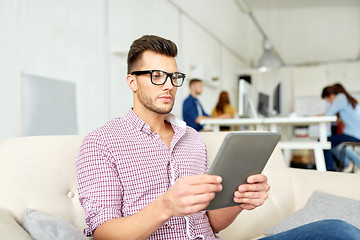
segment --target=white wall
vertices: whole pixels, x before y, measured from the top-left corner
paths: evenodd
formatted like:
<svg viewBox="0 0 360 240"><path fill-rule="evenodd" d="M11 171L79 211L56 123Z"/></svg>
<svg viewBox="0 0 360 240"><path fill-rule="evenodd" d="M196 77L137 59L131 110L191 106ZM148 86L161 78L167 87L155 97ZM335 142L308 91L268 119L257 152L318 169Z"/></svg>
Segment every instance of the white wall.
<svg viewBox="0 0 360 240"><path fill-rule="evenodd" d="M145 34L156 34L172 40L179 46L179 55L177 59L179 70L185 72L190 80L196 67L203 66L207 69L205 78L206 84L201 100L206 110L210 113L216 102L220 91L224 89L229 91L232 104L237 106L237 77L240 72L250 68L258 59L261 53L261 36L248 16L237 7L233 0L134 0L130 1L120 0L0 0L0 97L2 117L0 121L0 140L21 135L20 75L22 71L28 74L74 82L77 86L77 101L79 134L84 134L114 117L123 116L132 105L132 94L125 83L126 69L126 58L128 49L133 40ZM313 10L301 8L297 10L287 6L283 0L271 5L266 1L256 0L248 2L256 7L255 12L264 26L281 44L276 46L282 49L289 60L298 58L291 51L296 43L306 51L314 51L293 34L294 19L288 21L289 14L285 10L289 7L289 12L297 16ZM358 63L341 63L323 67L327 82L337 82L339 78L352 90L360 91L357 83L360 76ZM340 8L343 19L338 24L346 24L344 35L349 46L354 41L360 42L358 23L350 26L351 21L359 20L359 8L351 9L360 5L353 1L352 6ZM173 112L181 118L181 106L189 91L187 82L179 90ZM336 13L331 7L319 13L333 24L327 13ZM298 27L304 28L315 20L303 18L304 24ZM346 45L332 51L350 52ZM287 73L282 73L281 78L290 78ZM266 82L259 83L259 87L266 87ZM270 24L274 18L279 25ZM276 10L276 6L280 6L282 10ZM339 39L334 36L335 43ZM290 39L295 41L289 45ZM311 28L313 33L318 30ZM352 37L346 37L352 32Z"/></svg>
<svg viewBox="0 0 360 240"><path fill-rule="evenodd" d="M135 0L131 1L107 0L65 0L61 1L49 0L0 0L0 97L2 116L0 123L0 140L21 135L20 72L73 82L77 84L77 101L79 134L84 134L114 117L123 116L132 105L132 94L126 84L126 57L128 49L133 40L145 34L156 34L172 40L179 46L179 54L177 58L179 70L188 74L190 80L192 67L200 63L205 63L211 71L211 76L215 76L219 79L216 85L206 85L202 100L207 111L211 111L217 99L217 95L222 88L232 90L233 79L238 68L244 66L248 67L246 59L251 55L251 37L241 37L242 33L254 31L249 26L249 20L234 7L234 3L230 0L222 2L216 1L183 1L180 7L178 1L156 0ZM181 117L182 102L188 96L188 83L179 89L173 112ZM233 21L245 20L236 30L222 26L231 26ZM216 19L208 15L209 12L217 12L219 17ZM206 10L202 7L206 2ZM232 94L234 101L237 97Z"/></svg>
<svg viewBox="0 0 360 240"><path fill-rule="evenodd" d="M1 68L0 75L0 98L2 114L0 125L0 139L18 136L20 135L20 76L21 72L39 76L64 80L76 83L77 87L78 116L80 132L83 133L103 122L104 118L103 60L103 1L97 0L88 1L82 0L47 1L43 0L24 0L20 1L2 0L0 4L0 64Z"/></svg>
<svg viewBox="0 0 360 240"><path fill-rule="evenodd" d="M129 110L132 105L132 93L126 83L127 65L126 63L128 50L132 42L143 35L148 34L155 34L170 39L176 43L180 49L179 55L177 59L180 71L182 71L181 66L181 48L179 23L180 19L180 15L177 9L172 6L168 1L162 0L154 0L148 1L144 0L126 1L110 0L109 3L109 65L110 69L109 88L110 107L109 116L106 116L107 119L122 116ZM178 93L181 94L181 88Z"/></svg>
<svg viewBox="0 0 360 240"><path fill-rule="evenodd" d="M346 88L349 91L353 94L357 96L357 99L360 99L360 61L356 62L340 63L336 63L332 64L326 66L326 74L328 81L328 83L334 83L341 82Z"/></svg>

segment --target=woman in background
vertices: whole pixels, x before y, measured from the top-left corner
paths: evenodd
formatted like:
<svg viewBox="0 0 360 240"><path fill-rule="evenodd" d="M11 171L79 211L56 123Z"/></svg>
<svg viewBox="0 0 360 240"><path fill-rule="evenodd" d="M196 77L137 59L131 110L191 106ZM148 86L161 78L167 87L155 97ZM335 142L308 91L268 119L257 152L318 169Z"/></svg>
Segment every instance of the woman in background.
<svg viewBox="0 0 360 240"><path fill-rule="evenodd" d="M233 118L235 115L237 111L236 110L233 106L230 105L230 101L228 93L226 91L222 91L219 96L219 98L218 102L216 106L213 110L211 116L214 117L229 118Z"/></svg>
<svg viewBox="0 0 360 240"><path fill-rule="evenodd" d="M336 170L336 166L333 158L331 153L332 152L335 156L339 157L340 151L341 143L346 142L360 142L360 108L358 103L356 99L349 94L341 84L336 84L324 88L322 92L322 98L331 104L325 115L330 116L338 114L341 120L345 124L344 128L343 133L335 135L328 137L328 139L331 143L331 152L329 150L325 150L324 152L327 170L334 171ZM347 157L343 163L344 167L347 168L351 163ZM357 159L351 159L357 163Z"/></svg>

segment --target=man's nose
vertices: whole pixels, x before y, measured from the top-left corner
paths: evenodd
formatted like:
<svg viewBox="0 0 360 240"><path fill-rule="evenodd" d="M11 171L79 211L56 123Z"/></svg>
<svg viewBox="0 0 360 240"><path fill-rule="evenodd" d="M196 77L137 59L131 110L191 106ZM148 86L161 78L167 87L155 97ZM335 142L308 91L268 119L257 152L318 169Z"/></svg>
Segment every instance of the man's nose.
<svg viewBox="0 0 360 240"><path fill-rule="evenodd" d="M167 89L171 89L174 88L173 83L172 85L171 78L169 77L167 77L166 81L163 85L163 88Z"/></svg>

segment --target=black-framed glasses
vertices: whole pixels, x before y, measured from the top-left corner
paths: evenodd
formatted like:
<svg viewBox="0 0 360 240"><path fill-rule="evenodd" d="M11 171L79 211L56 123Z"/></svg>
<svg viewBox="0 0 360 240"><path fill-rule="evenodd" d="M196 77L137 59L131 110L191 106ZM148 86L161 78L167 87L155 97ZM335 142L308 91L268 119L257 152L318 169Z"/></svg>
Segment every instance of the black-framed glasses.
<svg viewBox="0 0 360 240"><path fill-rule="evenodd" d="M184 73L176 72L172 73L168 73L164 71L160 70L145 70L141 71L134 71L130 74L135 75L139 75L150 74L150 77L152 84L157 85L164 85L167 80L169 76L173 86L178 87L182 86L186 75Z"/></svg>

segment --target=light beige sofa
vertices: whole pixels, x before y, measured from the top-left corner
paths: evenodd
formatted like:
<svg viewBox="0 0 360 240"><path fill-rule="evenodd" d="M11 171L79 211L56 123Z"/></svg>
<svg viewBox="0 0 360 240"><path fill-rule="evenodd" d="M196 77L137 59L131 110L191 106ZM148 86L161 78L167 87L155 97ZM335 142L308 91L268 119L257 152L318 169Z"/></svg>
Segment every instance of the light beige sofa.
<svg viewBox="0 0 360 240"><path fill-rule="evenodd" d="M40 136L9 139L0 143L0 239L15 240L24 240L31 239L30 235L20 226L26 208L30 208L62 218L72 223L78 228L82 230L85 226L83 210L78 201L77 187L74 162L83 136ZM360 174L351 174L328 172L319 172L312 170L290 169L285 166L281 151L277 147L263 172L268 176L271 187L269 198L263 206L253 211L241 213L234 223L219 234L225 239L231 240L236 239L258 239L271 226L303 206L314 190L318 190L354 199L360 200L360 191L354 190L360 188ZM204 132L203 136L208 148L209 160L213 159L223 139L227 133L212 133Z"/></svg>

